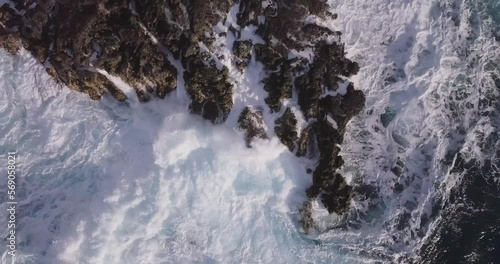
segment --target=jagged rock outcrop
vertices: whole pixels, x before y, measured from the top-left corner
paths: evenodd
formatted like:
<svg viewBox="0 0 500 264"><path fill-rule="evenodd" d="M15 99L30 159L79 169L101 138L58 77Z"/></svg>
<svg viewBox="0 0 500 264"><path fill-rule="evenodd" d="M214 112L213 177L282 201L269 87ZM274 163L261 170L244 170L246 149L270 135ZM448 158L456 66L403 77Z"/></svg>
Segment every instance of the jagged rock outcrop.
<svg viewBox="0 0 500 264"><path fill-rule="evenodd" d="M301 133L299 138L297 142L298 148L296 154L299 158L305 156L310 158L314 158L315 154L316 152L317 154L317 147L315 135L312 126L307 126Z"/></svg>
<svg viewBox="0 0 500 264"><path fill-rule="evenodd" d="M279 112L281 109L281 100L292 97L292 85L291 81L292 77L291 74L285 71L281 71L279 72L271 72L267 78L263 80L264 86L264 90L268 92L268 96L265 101L273 112Z"/></svg>
<svg viewBox="0 0 500 264"><path fill-rule="evenodd" d="M329 13L326 1L317 0L291 1L269 1L262 5L250 0L241 0L237 17L239 26L253 25L258 27L257 32L267 44L254 44L255 59L263 64L268 76L262 81L268 96L265 100L272 112L280 112L284 99L291 99L296 92L301 112L310 125L303 129L299 137L295 131L297 121L288 107L284 115L276 121L275 133L290 150L296 150L296 155L300 157L304 156L319 161L313 172L313 185L306 191L310 201L305 202L301 211L301 224L306 232L314 226L310 202L318 197L330 213L344 214L348 209L353 195L353 190L338 171L344 163L338 146L342 143L346 126L350 119L362 110L365 99L363 93L354 89L352 83L348 84L345 95L339 91L339 84L347 82L344 78L357 74L359 70L358 64L346 58L344 48L340 40L341 34L310 21L317 19L334 19L338 16ZM309 57L297 56L298 53L310 53ZM265 17L265 23L261 23L261 17ZM329 95L324 96L328 91Z"/></svg>
<svg viewBox="0 0 500 264"><path fill-rule="evenodd" d="M6 49L8 52L13 53L13 54L18 52L21 44L19 40L15 37L7 32L2 28L0 28L0 48Z"/></svg>
<svg viewBox="0 0 500 264"><path fill-rule="evenodd" d="M192 101L190 107L193 112L201 115L214 123L221 123L225 121L233 105L232 96L232 85L227 81L228 75L227 68L220 70L214 66L206 67L203 61L199 59L195 55L191 55L187 64L187 70L184 74L185 86L186 90L191 97Z"/></svg>
<svg viewBox="0 0 500 264"><path fill-rule="evenodd" d="M274 129L277 136L284 145L287 146L290 151L294 151L295 147L295 143L298 139L297 130L297 120L294 114L290 108L287 108L283 115L275 121L276 125Z"/></svg>
<svg viewBox="0 0 500 264"><path fill-rule="evenodd" d="M251 147L252 141L256 138L267 139L268 137L265 131L263 120L263 112L261 108L253 109L249 107L246 107L242 112L238 120L239 126L245 133L245 140L247 147Z"/></svg>
<svg viewBox="0 0 500 264"><path fill-rule="evenodd" d="M225 122L233 106L233 85L228 70L220 60L216 45L221 45L217 38L235 39L232 46L234 57L230 59L242 72L255 56L255 60L263 64L266 76L261 82L268 95L264 100L272 113L281 113L284 102L297 99L301 114L307 123L299 135L297 131L298 121L292 109L294 103L288 104L284 114L276 120L274 130L280 141L298 156L316 160L318 165L312 172L313 183L307 191L308 198L301 212L310 212L312 200L318 198L329 211L341 214L347 212L354 192L339 172L344 162L339 154L346 126L351 118L361 111L365 100L362 92L355 89L345 78L356 74L359 70L358 64L346 58L340 34L315 22L324 19L335 19L336 15L330 13L325 0L262 1L258 0L240 0L236 25L227 18L230 8L237 3L232 0L91 0L81 1L59 0L23 0L12 5L4 4L0 9L0 46L14 53L22 46L32 53L35 58L45 65L49 74L70 88L87 94L93 99L99 99L107 92L120 101L127 101L127 96L106 77L98 72L98 68L119 77L133 87L140 101L147 102L154 97L163 98L176 89L179 77L183 79L185 89L191 99L190 110L215 124ZM264 110L248 107L240 114L239 125L245 132L245 141L250 148L253 139L267 137L263 122ZM252 27L265 43L240 38L244 27ZM311 214L301 213L303 226L306 231L314 226ZM214 26L219 23L227 28L226 32L216 32Z"/></svg>
<svg viewBox="0 0 500 264"><path fill-rule="evenodd" d="M39 1L21 1L12 6L5 4L1 7L0 20L2 28L0 45L13 53L17 51L15 40L20 40L23 46L33 54L37 60L47 65L47 71L56 79L70 88L88 94L93 99L99 99L104 93L109 93L121 101L126 100L125 94L106 78L96 73L96 68L104 70L113 75L118 76L134 88L140 101L149 101L152 95L162 98L177 88L177 70L168 59L169 54L180 60L187 69L185 75L190 81L185 84L192 101L191 110L214 122L222 122L227 116L231 107L232 86L227 80L227 72L216 68L214 64L208 63L206 55L200 52L199 41L204 42L208 46L212 39L208 33L213 25L219 21L233 3L232 1L167 1L153 0L137 1L125 0L83 1L41 0Z"/></svg>
<svg viewBox="0 0 500 264"><path fill-rule="evenodd" d="M319 116L320 107L320 97L324 90L337 91L339 82L344 81L339 75L348 77L356 74L359 70L359 66L355 63L345 58L344 47L336 43L328 44L322 41L317 44L314 61L310 66L309 71L296 78L295 82L295 86L299 93L298 102L304 114L307 119ZM342 100L357 100L352 97L363 98L362 91L352 92ZM329 102L322 104L327 107L337 107L336 104L340 102L340 96L336 98L339 102ZM347 109L349 105L344 110L359 112L359 109ZM342 112L335 112L339 115L342 115ZM350 84L351 89L353 90L352 84ZM363 103L359 107L363 108ZM358 107L353 104L352 107ZM339 110L339 108L333 110ZM349 113L348 115L352 117Z"/></svg>
<svg viewBox="0 0 500 264"><path fill-rule="evenodd" d="M214 123L221 123L225 121L229 114L233 105L232 96L233 90L232 85L228 80L228 69L222 65L218 67L216 63L209 53L200 49L200 43L203 43L206 47L210 47L213 42L215 33L212 27L218 22L224 19L227 13L234 2L229 0L212 1L202 0L191 0L184 8L189 10L189 31L184 35L188 36L187 42L188 48L182 52L182 56L181 60L186 70L184 76L186 90L191 97L192 101L190 107L193 112L201 115Z"/></svg>
<svg viewBox="0 0 500 264"><path fill-rule="evenodd" d="M165 56L158 56L158 46L152 42L141 26L142 21L129 7L130 2L125 0L107 1L47 1L22 1L13 8L3 5L4 12L12 14L8 17L2 16L2 22L12 34L22 40L23 46L33 54L37 60L47 65L47 70L52 76L72 89L89 94L92 99L99 99L104 93L109 93L122 102L127 97L106 78L94 72L96 67L105 70L110 74L118 76L135 88L140 101L149 101L149 93L155 92L158 97L163 98L169 92L176 88L176 82L177 72ZM15 31L16 26L19 30Z"/></svg>
<svg viewBox="0 0 500 264"><path fill-rule="evenodd" d="M235 41L233 45L233 54L237 57L235 58L236 62L236 66L240 69L240 71L249 64L251 57L252 48L253 44L252 41L246 40L242 40L244 41Z"/></svg>

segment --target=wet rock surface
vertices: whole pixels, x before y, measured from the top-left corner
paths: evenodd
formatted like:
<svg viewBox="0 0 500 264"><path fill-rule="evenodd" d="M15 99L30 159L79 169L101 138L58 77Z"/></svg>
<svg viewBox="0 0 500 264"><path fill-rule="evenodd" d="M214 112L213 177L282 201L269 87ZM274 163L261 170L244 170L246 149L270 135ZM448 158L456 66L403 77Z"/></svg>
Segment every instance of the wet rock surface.
<svg viewBox="0 0 500 264"><path fill-rule="evenodd" d="M93 99L99 99L104 93L109 93L122 102L127 97L111 82L96 72L96 68L102 69L121 78L135 88L140 101L149 101L149 93L155 92L158 97L163 98L169 92L176 88L176 70L165 56L158 56L158 49L156 44L152 42L141 26L142 20L129 7L129 1L24 1L11 8L7 4L2 7L2 22L10 33L21 41L24 47L33 54L35 58L47 66L47 71L56 79L70 88L87 94ZM12 15L5 16L6 12Z"/></svg>
<svg viewBox="0 0 500 264"><path fill-rule="evenodd" d="M136 1L126 0L82 1L29 0L3 5L0 10L0 46L14 53L22 46L33 54L36 59L45 65L49 74L70 88L87 94L93 99L99 99L105 94L110 94L119 101L127 101L127 96L106 77L96 70L101 69L122 79L134 88L140 101L147 102L154 97L163 98L176 89L181 80L191 100L190 110L217 124L226 121L233 107L233 87L229 70L219 59L215 51L218 38L225 38L231 33L234 40L232 47L234 58L230 59L241 72L251 63L253 57L262 64L266 75L261 81L267 96L264 100L271 112L251 107L244 108L239 117L239 126L245 133L246 144L249 148L255 138L267 138L263 115L280 113L273 128L280 141L298 156L317 161L317 167L312 170L313 183L307 191L308 199L301 210L301 222L305 232L314 227L310 202L318 198L330 213L342 214L348 211L354 192L339 172L344 162L339 154L347 123L363 109L365 99L363 94L345 79L359 72L358 64L346 58L340 34L315 22L324 19L335 19L337 15L329 13L329 8L324 0L277 1L240 0L236 15L237 25L227 22L230 9L237 3L232 0L152 0ZM252 28L262 41L258 43L241 37L245 28ZM224 32L215 32L218 22L229 29ZM306 121L305 127L298 132L298 119ZM296 99L299 109L292 111Z"/></svg>
<svg viewBox="0 0 500 264"><path fill-rule="evenodd" d="M356 74L359 70L358 64L346 58L344 48L341 42L340 33L311 22L307 22L306 17L314 16L320 19L335 19L337 15L329 13L326 1L268 1L266 5L259 6L256 1L241 1L237 17L239 26L253 25L258 27L256 32L267 44L254 44L255 59L263 64L268 76L263 80L264 90L268 92L268 96L265 100L272 112L280 112L284 99L289 100L296 93L301 112L309 125L299 135L295 132L297 121L292 111L288 107L282 116L276 120L275 129L276 134L284 144L298 156L302 156L317 160L318 164L313 173L313 185L306 191L310 200L304 203L301 213L301 225L306 232L315 226L310 213L312 200L318 198L330 213L344 214L349 208L354 192L339 172L344 162L339 152L346 126L350 119L363 109L365 100L363 93L352 86L345 78ZM339 88L342 83L347 83L346 93L341 94ZM259 17L265 17L265 23L259 23ZM297 56L298 53L310 56ZM330 95L322 96L328 92Z"/></svg>
<svg viewBox="0 0 500 264"><path fill-rule="evenodd" d="M252 41L246 40L244 41L235 41L233 44L233 53L236 57L236 65L240 70L240 71L249 64L251 57L252 49L252 45L253 45Z"/></svg>
<svg viewBox="0 0 500 264"><path fill-rule="evenodd" d="M283 115L275 121L275 125L276 125L274 129L277 136L284 145L287 146L290 151L294 151L295 147L295 143L298 139L297 130L297 120L294 113L292 112L290 108L287 108Z"/></svg>
<svg viewBox="0 0 500 264"><path fill-rule="evenodd" d="M257 138L263 139L267 139L268 137L266 134L263 121L263 113L262 109L253 109L247 106L242 112L238 120L239 126L240 129L244 130L245 134L245 140L247 147L251 147L252 141Z"/></svg>
<svg viewBox="0 0 500 264"><path fill-rule="evenodd" d="M190 107L193 112L201 115L214 123L221 123L225 121L230 111L233 104L232 97L232 85L227 81L228 75L227 68L220 70L214 66L206 67L203 61L193 55L187 58L189 58L187 65L188 70L184 72L185 87L192 100Z"/></svg>
<svg viewBox="0 0 500 264"><path fill-rule="evenodd" d="M171 61L174 57L179 59L188 70L186 75L193 80L187 84L189 93L193 100L191 110L215 122L223 120L231 105L226 102L231 92L232 86L224 80L227 76L224 70L215 71L215 66L201 62L205 59L198 46L200 41L210 42L211 38L204 33L222 18L214 16L214 12L225 14L233 2L227 1L163 1L153 0L139 1L119 0L97 1L64 1L46 0L44 1L22 1L13 6L5 3L1 8L1 23L6 27L2 29L0 45L13 53L17 51L12 39L20 40L23 46L34 55L36 59L47 65L47 71L56 79L70 88L87 94L93 99L99 99L104 93L109 93L122 102L126 97L112 82L95 74L97 68L119 77L134 88L140 101L147 102L154 96L162 98L177 88L178 71ZM200 82L200 78L206 78L209 82Z"/></svg>
<svg viewBox="0 0 500 264"><path fill-rule="evenodd" d="M19 51L20 45L20 41L15 37L9 34L5 30L1 29L0 30L0 48L6 49L8 52L12 53L16 53Z"/></svg>

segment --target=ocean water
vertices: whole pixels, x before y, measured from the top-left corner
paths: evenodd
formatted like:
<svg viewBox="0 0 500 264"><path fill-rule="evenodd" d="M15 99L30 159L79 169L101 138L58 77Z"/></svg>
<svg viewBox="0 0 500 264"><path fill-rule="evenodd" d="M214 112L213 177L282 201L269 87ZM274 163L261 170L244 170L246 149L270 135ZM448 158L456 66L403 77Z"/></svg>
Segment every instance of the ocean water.
<svg viewBox="0 0 500 264"><path fill-rule="evenodd" d="M264 77L261 65L253 61L246 73L240 74L225 60L235 83L235 107L225 124L215 126L199 117L188 113L188 99L182 85L164 100L154 100L146 104L139 103L128 86L119 85L131 97L127 103L118 103L108 96L97 102L55 83L25 50L16 57L0 50L0 153L16 150L19 154L17 171L18 229L16 263L385 263L402 262L417 255L418 250L432 235L437 226L444 224L438 208L460 186L466 176L450 172L458 152L467 160L498 159L500 66L498 1L366 0L339 1L329 0L332 11L339 14L338 20L321 22L342 32L348 57L360 63L361 72L350 80L367 95L366 109L349 124L342 150L346 165L343 170L349 182L368 197L357 196L350 212L344 217L329 215L319 205L315 205L316 232L304 235L297 221L298 209L304 199L304 191L313 181L304 171L313 165L310 161L297 158L278 142L270 130L271 140L257 141L252 149L246 149L241 131L235 130L238 113L245 105L264 106L265 93L258 81ZM5 182L0 182L0 217L5 218L7 208ZM218 52L229 56L230 40L220 39ZM2 245L0 249L2 263L13 263ZM264 116L268 128L279 114ZM6 223L0 222L0 235L6 238ZM296 108L296 98L284 103ZM1 166L0 173L6 176L6 166ZM247 29L246 34L251 39L252 29Z"/></svg>

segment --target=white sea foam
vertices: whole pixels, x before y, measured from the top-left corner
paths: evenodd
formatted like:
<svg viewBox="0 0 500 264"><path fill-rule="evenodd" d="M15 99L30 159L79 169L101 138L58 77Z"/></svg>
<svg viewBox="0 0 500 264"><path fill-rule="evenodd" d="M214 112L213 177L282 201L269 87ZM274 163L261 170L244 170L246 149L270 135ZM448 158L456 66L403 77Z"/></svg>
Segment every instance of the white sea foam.
<svg viewBox="0 0 500 264"><path fill-rule="evenodd" d="M334 12L339 14L339 19L331 22L331 26L342 32L349 58L360 63L361 72L351 79L357 88L363 90L368 97L365 112L350 123L343 148L343 154L347 165L344 171L351 183L373 184L379 188L379 201L368 208L365 201L357 199L354 212L363 212L364 226L359 230L365 234L368 228L373 228L374 234L358 241L363 250L370 246L375 254L380 249L381 255L414 255L422 241L422 234L429 234L432 230L420 224L431 215L433 203L438 203L440 197L456 184L461 178L450 179L448 172L454 153L460 152L468 158L482 159L493 155L479 147L478 131L485 131L484 135L493 135L499 131L499 120L482 114L487 110L479 101L489 97L494 103L500 92L492 82L492 74L499 74L500 49L493 36L499 33L487 9L477 1L399 1L377 0L368 2L361 0L346 1L329 0ZM388 110L395 112L395 117L385 129L381 123L381 115ZM404 167L400 177L390 170L400 159ZM323 234L323 239L337 242L339 234ZM401 217L407 213L409 217L405 226L398 227ZM400 192L393 191L396 183L401 184L402 188Z"/></svg>
<svg viewBox="0 0 500 264"><path fill-rule="evenodd" d="M363 212L362 227L353 230L329 229L342 222L342 218L328 215L319 204L314 203L315 215L321 233L310 236L302 234L297 223L297 209L312 178L305 173L306 161L299 160L274 138L272 128L267 132L273 139L256 142L253 149L246 149L241 133L235 129L238 114L246 105L268 107L262 102L266 95L259 81L264 75L261 65L253 59L249 67L241 74L231 64L232 38L217 38L218 53L225 55L220 63L228 66L235 86L234 109L225 124L215 126L198 116L189 114L183 84L165 99L140 105L129 88L122 86L131 99L122 104L107 96L97 102L56 84L25 50L16 58L0 50L0 133L0 154L15 148L19 154L18 263L346 263L374 263L378 261L391 261L401 255L412 255L423 239L409 233L429 230L420 226L421 215L429 215L434 198L461 180L446 174L449 165L442 163L449 151L461 150L474 157L485 155L477 142L478 133L492 133L498 128L484 117L477 117L479 110L466 108L467 101L476 105L481 96L495 92L477 84L488 82L489 72L498 70L498 45L491 37L486 14L473 23L468 22L479 8L470 1L446 1L330 0L333 11L339 14L338 21L321 21L342 32L349 57L361 64L361 72L350 80L367 94L367 110L349 124L343 151L346 162L344 172L350 182L356 184L358 178L379 188L379 202L368 207L366 202L357 198L350 216ZM397 230L394 220L403 212L410 212L409 226ZM385 129L379 117L388 107L397 113ZM399 180L390 170L399 157L404 164L405 172ZM0 218L5 215L5 190L0 182ZM264 115L268 129L280 113ZM470 94L463 100L453 100L449 97L460 95L461 87ZM252 28L247 29L244 37L257 43L263 40L251 36ZM401 193L394 192L393 185L400 180L405 187ZM285 103L297 111L296 96ZM2 263L7 263L5 248L1 247ZM2 222L0 236L5 237L6 223ZM236 23L233 15L227 23ZM455 133L462 128L466 134ZM219 29L229 26L218 24Z"/></svg>

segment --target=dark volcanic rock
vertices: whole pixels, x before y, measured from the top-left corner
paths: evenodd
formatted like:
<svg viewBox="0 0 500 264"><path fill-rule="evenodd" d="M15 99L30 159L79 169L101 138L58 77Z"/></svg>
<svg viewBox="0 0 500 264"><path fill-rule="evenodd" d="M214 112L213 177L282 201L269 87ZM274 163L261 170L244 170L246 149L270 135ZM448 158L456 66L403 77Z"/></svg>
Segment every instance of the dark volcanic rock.
<svg viewBox="0 0 500 264"><path fill-rule="evenodd" d="M285 61L283 60L285 60L281 54L272 47L268 45L259 44L255 44L256 60L261 62L267 67L271 70L277 70L279 65Z"/></svg>
<svg viewBox="0 0 500 264"><path fill-rule="evenodd" d="M330 213L344 214L348 210L353 195L352 191L352 187L347 184L344 178L339 174L335 174L332 178L330 174L327 181L321 183L322 187L321 200L329 212ZM332 172L326 171L328 174ZM319 173L325 173L323 171Z"/></svg>
<svg viewBox="0 0 500 264"><path fill-rule="evenodd" d="M305 10L322 17L327 9L324 2L317 1L313 2L292 2L286 5L278 3L263 9L257 5L246 2L240 8L240 13L238 17L240 25L254 24L258 25L257 21L249 19L262 15L266 16L266 26L260 26L258 32L269 45L255 44L256 60L264 64L269 76L263 80L264 88L268 93L268 97L264 99L274 113L280 111L282 99L291 98L294 84L298 95L298 101L304 116L308 119L316 119L303 132L299 139L295 131L296 119L290 117L294 114L288 109L283 117L277 120L275 130L277 135L283 143L292 150L298 145L297 156L304 156L308 154L312 158L319 158L319 164L313 174L313 185L308 189L308 193L311 198L319 197L330 212L341 214L347 211L352 195L352 188L347 185L343 177L336 172L343 164L343 160L338 154L340 150L337 145L342 143L345 127L349 120L364 107L364 97L362 93L353 89L351 83L345 96L320 98L325 89L337 91L339 81L344 81L339 75L350 77L360 71L357 64L345 58L343 45L334 42L330 44L324 40L325 36L335 36L340 37L340 33L317 25L303 23L301 19L310 13ZM291 49L301 50L312 47L314 52L314 62L306 67L297 67L289 57ZM326 119L327 113L337 122L338 128L334 128ZM303 219L302 223L305 230L311 227L310 221Z"/></svg>
<svg viewBox="0 0 500 264"><path fill-rule="evenodd" d="M238 120L239 128L245 131L245 140L247 147L251 148L251 142L256 138L266 139L268 138L265 131L263 121L263 113L262 109L258 109L254 110L247 106L242 112Z"/></svg>
<svg viewBox="0 0 500 264"><path fill-rule="evenodd" d="M306 156L310 158L314 155L307 155L310 154L314 154L316 151L317 147L315 143L316 142L315 137L314 131L312 126L308 126L303 130L297 143L298 147L296 154L299 157Z"/></svg>
<svg viewBox="0 0 500 264"><path fill-rule="evenodd" d="M320 101L319 98L325 89L336 91L338 87L338 81L342 80L338 75L351 76L355 74L359 71L359 66L355 63L345 58L343 46L336 44L327 44L324 42L320 42L317 47L314 61L309 71L295 79L295 86L299 93L299 98L298 102L306 118L312 118L318 116L320 107L319 105ZM344 97L345 103L344 109L348 109L350 113L339 112L335 113L337 116L343 115L347 116L346 121L350 120L350 118L364 107L364 96L362 92L354 90L353 84L349 84L347 93ZM342 110L341 106L332 106L337 107ZM356 101L358 101L356 105L352 104Z"/></svg>
<svg viewBox="0 0 500 264"><path fill-rule="evenodd" d="M365 99L364 94L358 90L354 90L354 89L351 83L347 88L347 93L343 96L338 95L334 96L329 95L321 99L319 104L322 110L331 115L337 124L339 130L344 131L347 124L353 116L357 115L364 107Z"/></svg>
<svg viewBox="0 0 500 264"><path fill-rule="evenodd" d="M233 52L236 57L236 64L240 70L248 65L250 61L252 53L251 54L252 49L252 45L253 45L251 41L245 40L247 41L235 41L233 45Z"/></svg>
<svg viewBox="0 0 500 264"><path fill-rule="evenodd" d="M298 139L297 130L296 125L297 127L297 120L294 114L289 107L287 108L283 115L275 121L276 125L274 129L276 134L282 143L288 147L291 152L295 149L295 143Z"/></svg>
<svg viewBox="0 0 500 264"><path fill-rule="evenodd" d="M254 15L258 13L262 12L262 5L261 1L249 0L240 0L239 3L239 11L237 15L237 22L241 27L247 26L252 24L254 25L258 25L257 21L255 19Z"/></svg>
<svg viewBox="0 0 500 264"><path fill-rule="evenodd" d="M262 81L268 96L265 100L272 112L279 112L284 99L292 98L296 91L300 109L309 124L303 131L299 138L295 130L297 122L291 110L287 109L282 117L277 120L275 130L278 137L291 151L297 147L296 155L319 160L313 174L313 185L306 191L311 200L319 197L329 212L343 214L348 210L353 194L352 188L338 172L344 162L339 154L345 128L350 119L362 110L365 100L363 93L354 89L353 84L348 84L346 95L322 96L327 91L337 92L340 82L346 82L343 78L358 74L359 65L345 57L344 47L340 41L341 34L316 24L306 23L305 18L311 14L321 18L335 19L336 15L328 13L326 1L317 0L295 1L272 1L263 6L253 1L242 0L237 18L240 26L257 25L257 32L268 44L254 44L256 60L263 64L268 76ZM306 202L301 210L302 226L306 232L313 226L311 214L310 202ZM292 54L305 51L312 57L296 57ZM259 24L258 16L265 16L265 24ZM336 126L327 121L329 116L335 121ZM329 42L326 38L333 39L337 38L337 41Z"/></svg>
<svg viewBox="0 0 500 264"><path fill-rule="evenodd" d="M308 232L307 231L314 227L314 221L312 217L312 206L311 201L308 200L304 202L302 206L299 210L300 217L299 222L304 230L304 231Z"/></svg>
<svg viewBox="0 0 500 264"><path fill-rule="evenodd" d="M313 185L307 191L308 196L312 198L320 196L322 202L330 213L334 212L338 214L342 214L346 212L349 206L352 195L352 187L347 184L342 176L337 171L344 163L343 158L339 155L340 149L337 145L343 141L343 136L327 120L323 119L316 122L312 129L315 133L320 155L319 159L319 163L313 173Z"/></svg>
<svg viewBox="0 0 500 264"><path fill-rule="evenodd" d="M97 74L94 68L99 68L119 77L136 89L139 100L145 102L149 101L153 92L158 98L163 98L177 87L177 70L170 62L167 55L171 53L187 68L185 73L187 90L193 100L191 110L214 122L223 121L229 112L232 105L231 99L232 87L227 81L227 70L219 70L212 64L206 61L207 57L198 49L199 41L204 42L209 47L212 40L211 27L223 18L233 3L232 1L170 0L166 1L152 0L137 1L123 0L88 1L64 1L46 0L33 5L29 1L17 2L15 10L5 3L0 10L0 22L8 27L0 32L0 46L14 53L18 48L17 40L21 40L23 46L32 53L37 60L48 65L47 70L52 76L72 89L89 94L92 99L99 99L104 93L109 93L121 101L126 100L125 95L107 79ZM154 42L151 37L157 39L158 43Z"/></svg>
<svg viewBox="0 0 500 264"><path fill-rule="evenodd" d="M17 53L19 51L21 43L20 42L16 37L11 34L8 34L4 29L0 29L0 48L4 48L5 49L9 52L13 54Z"/></svg>
<svg viewBox="0 0 500 264"><path fill-rule="evenodd" d="M206 67L203 61L194 56L190 56L187 70L184 74L186 92L191 96L192 102L190 107L193 112L201 115L214 123L221 123L225 121L230 111L233 104L232 97L232 86L227 80L228 76L227 67L220 71L214 66L210 67Z"/></svg>
<svg viewBox="0 0 500 264"><path fill-rule="evenodd" d="M157 36L159 41L164 45L178 58L180 55L182 47L182 43L187 34L183 29L190 28L190 15L187 10L186 1L175 1L153 0L141 0L139 1L134 1L135 8L145 27L156 36ZM170 19L165 11L168 10L172 16Z"/></svg>
<svg viewBox="0 0 500 264"><path fill-rule="evenodd" d="M141 19L133 14L129 7L129 1L124 0L95 2L89 1L82 3L78 1L49 1L39 2L36 6L19 4L17 8L26 12L7 16L13 12L6 5L2 6L2 23L8 25L16 25L20 29L17 33L13 27L9 28L14 36L18 36L22 40L23 46L31 52L39 61L48 63L48 70L52 76L72 89L89 94L92 99L99 99L104 93L110 93L121 102L126 99L122 92L104 77L94 72L93 67L101 68L114 75L118 76L135 88L141 101L147 101L149 97L146 92L156 91L156 95L161 98L176 88L177 71L159 51L157 45L153 43L141 26ZM154 17L147 17L154 20Z"/></svg>
<svg viewBox="0 0 500 264"><path fill-rule="evenodd" d="M292 89L291 76L281 72L276 72L278 73L272 72L270 76L263 80L264 86L264 90L268 92L268 97L264 99L266 103L270 108L272 112L279 112L281 109L281 103L282 99L288 98L292 98Z"/></svg>

